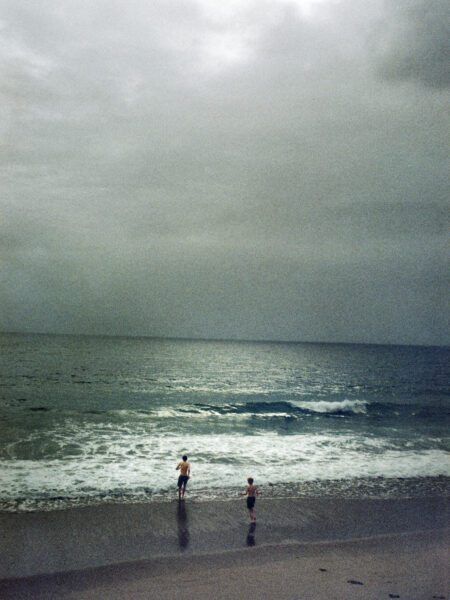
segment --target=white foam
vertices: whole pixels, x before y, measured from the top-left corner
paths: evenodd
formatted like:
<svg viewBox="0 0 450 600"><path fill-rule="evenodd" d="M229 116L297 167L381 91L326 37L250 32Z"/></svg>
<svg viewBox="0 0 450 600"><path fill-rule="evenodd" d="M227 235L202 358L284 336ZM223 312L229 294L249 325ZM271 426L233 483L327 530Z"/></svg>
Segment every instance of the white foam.
<svg viewBox="0 0 450 600"><path fill-rule="evenodd" d="M175 418L204 419L212 417L217 417L221 419L234 419L236 420L254 418L269 418L276 417L283 418L290 417L295 418L295 416L285 412L255 413L250 411L244 412L233 412L233 409L228 412L215 410L211 407L203 408L192 406L186 406L179 410L171 408L166 408L156 409L150 413L152 417L160 419ZM222 409L227 407L228 406L222 407Z"/></svg>
<svg viewBox="0 0 450 600"><path fill-rule="evenodd" d="M291 402L292 405L305 410L318 413L325 413L352 412L356 414L365 414L367 411L367 402L360 400L352 400L346 399L341 401L308 401L299 401Z"/></svg>
<svg viewBox="0 0 450 600"><path fill-rule="evenodd" d="M59 458L35 460L4 460L0 462L0 499L41 497L96 495L116 490L128 493L145 488L157 493L174 488L176 481L175 465L182 454L188 453L192 466L191 488L212 489L216 494L220 488L243 485L250 474L261 484L359 477L401 477L450 475L450 463L445 452L437 448L422 451L381 438L376 439L346 434L300 434L281 436L273 432L253 435L223 434L191 435L187 438L182 435L168 435L148 427L144 423L138 427L74 426L63 436L59 433L58 444L62 451ZM76 447L78 453L64 457L64 446L70 444Z"/></svg>

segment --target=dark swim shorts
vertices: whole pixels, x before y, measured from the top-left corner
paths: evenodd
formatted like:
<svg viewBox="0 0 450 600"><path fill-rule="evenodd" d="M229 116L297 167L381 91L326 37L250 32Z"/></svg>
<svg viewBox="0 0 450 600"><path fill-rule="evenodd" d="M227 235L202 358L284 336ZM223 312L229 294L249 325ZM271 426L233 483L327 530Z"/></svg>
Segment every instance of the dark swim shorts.
<svg viewBox="0 0 450 600"><path fill-rule="evenodd" d="M188 481L189 477L184 475L180 475L178 479L178 488L180 488L184 485L185 487Z"/></svg>
<svg viewBox="0 0 450 600"><path fill-rule="evenodd" d="M247 497L247 507L249 510L253 508L255 504L255 497Z"/></svg>

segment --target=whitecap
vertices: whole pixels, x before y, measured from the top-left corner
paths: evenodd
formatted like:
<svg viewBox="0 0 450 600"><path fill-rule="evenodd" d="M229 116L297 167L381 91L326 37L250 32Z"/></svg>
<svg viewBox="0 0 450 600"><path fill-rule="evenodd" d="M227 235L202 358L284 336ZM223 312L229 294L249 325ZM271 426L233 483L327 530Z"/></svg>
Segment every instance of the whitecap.
<svg viewBox="0 0 450 600"><path fill-rule="evenodd" d="M367 411L367 402L362 400L354 400L347 399L340 401L328 401L324 400L314 401L291 401L292 406L312 412L324 414L325 413L333 414L343 412L350 412L356 414L365 414Z"/></svg>

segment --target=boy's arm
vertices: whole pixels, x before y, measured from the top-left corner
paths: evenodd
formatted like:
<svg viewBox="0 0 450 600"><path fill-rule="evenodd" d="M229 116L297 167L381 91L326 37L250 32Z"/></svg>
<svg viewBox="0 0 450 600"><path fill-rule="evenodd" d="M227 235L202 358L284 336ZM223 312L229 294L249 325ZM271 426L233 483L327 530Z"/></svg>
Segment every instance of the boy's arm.
<svg viewBox="0 0 450 600"><path fill-rule="evenodd" d="M187 475L190 476L191 469L190 468L190 464L188 463Z"/></svg>
<svg viewBox="0 0 450 600"><path fill-rule="evenodd" d="M180 463L176 466L176 470L179 470L180 468L181 463Z"/></svg>

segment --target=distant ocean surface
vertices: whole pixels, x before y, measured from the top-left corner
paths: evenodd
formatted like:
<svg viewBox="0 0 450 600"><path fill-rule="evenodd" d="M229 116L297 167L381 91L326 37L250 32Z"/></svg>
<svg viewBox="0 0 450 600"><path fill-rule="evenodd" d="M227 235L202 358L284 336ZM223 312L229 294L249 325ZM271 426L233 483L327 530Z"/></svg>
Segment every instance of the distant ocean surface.
<svg viewBox="0 0 450 600"><path fill-rule="evenodd" d="M334 344L193 341L135 338L0 334L0 510L43 510L105 502L165 501L174 498L177 475L175 467L182 453L188 454L193 474L187 488L191 499L233 498L251 475L268 496L317 495L410 495L449 493L449 348Z"/></svg>

